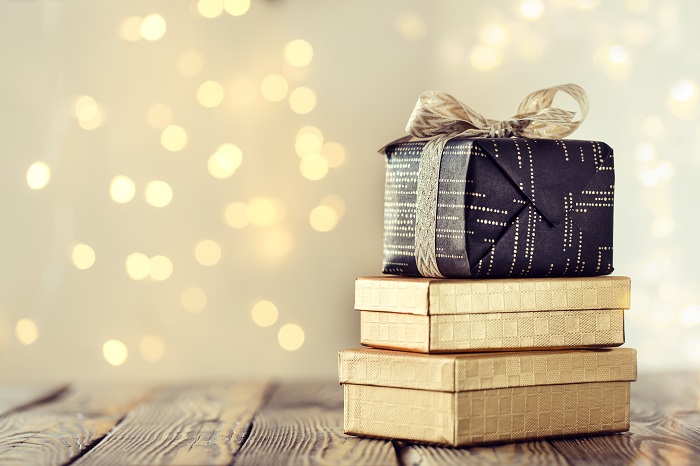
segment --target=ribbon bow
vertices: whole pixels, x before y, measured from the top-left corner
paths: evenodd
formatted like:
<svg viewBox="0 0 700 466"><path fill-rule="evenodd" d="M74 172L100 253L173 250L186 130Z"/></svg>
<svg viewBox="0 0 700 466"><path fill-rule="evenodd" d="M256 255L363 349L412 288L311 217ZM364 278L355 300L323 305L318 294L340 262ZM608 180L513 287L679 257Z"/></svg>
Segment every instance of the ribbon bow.
<svg viewBox="0 0 700 466"><path fill-rule="evenodd" d="M518 106L516 115L507 120L500 121L488 119L448 94L436 91L431 91L421 94L406 127L406 132L417 139L434 138L438 136L459 137L493 137L563 138L575 131L585 118L589 108L588 98L583 88L574 84L564 84L535 91L524 98ZM579 120L573 121L576 113L551 106L555 95L560 91L571 96L579 106L581 115Z"/></svg>

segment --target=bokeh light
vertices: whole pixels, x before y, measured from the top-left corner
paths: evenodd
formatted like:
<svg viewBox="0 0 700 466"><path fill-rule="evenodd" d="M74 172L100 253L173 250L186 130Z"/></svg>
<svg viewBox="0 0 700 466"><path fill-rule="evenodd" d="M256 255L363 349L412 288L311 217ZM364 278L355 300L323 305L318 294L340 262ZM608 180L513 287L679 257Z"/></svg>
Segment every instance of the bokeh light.
<svg viewBox="0 0 700 466"><path fill-rule="evenodd" d="M305 335L303 330L298 324L285 324L279 329L278 336L278 344L284 349L288 351L295 351L302 347L304 343Z"/></svg>
<svg viewBox="0 0 700 466"><path fill-rule="evenodd" d="M15 335L17 339L21 344L26 345L30 345L37 341L39 335L37 326L33 320L24 318L16 322L15 329Z"/></svg>
<svg viewBox="0 0 700 466"><path fill-rule="evenodd" d="M151 268L151 263L149 257L142 253L135 252L128 255L125 262L126 270L129 277L134 280L142 280L150 276Z"/></svg>
<svg viewBox="0 0 700 466"><path fill-rule="evenodd" d="M156 255L150 259L150 277L157 281L163 281L169 278L172 274L173 270L173 266L172 262L168 257L160 255Z"/></svg>
<svg viewBox="0 0 700 466"><path fill-rule="evenodd" d="M323 205L319 205L311 210L309 217L309 223L313 229L319 232L327 232L333 229L337 224L339 219L335 210L329 206Z"/></svg>
<svg viewBox="0 0 700 466"><path fill-rule="evenodd" d="M266 300L261 300L254 305L251 311L251 317L254 322L261 327L269 327L275 324L278 318L278 307L273 303Z"/></svg>
<svg viewBox="0 0 700 466"><path fill-rule="evenodd" d="M277 266L286 259L293 249L294 242L291 233L286 229L282 227L273 227L262 230L255 237L257 255L260 263L270 266Z"/></svg>
<svg viewBox="0 0 700 466"><path fill-rule="evenodd" d="M345 214L346 204L344 200L341 196L333 194L326 195L321 201L320 205L328 206L334 210L339 219L341 217Z"/></svg>
<svg viewBox="0 0 700 466"><path fill-rule="evenodd" d="M242 152L238 146L230 143L226 143L218 147L217 151L209 157L207 166L210 174L214 177L220 179L226 179L233 175L242 162L243 156Z"/></svg>
<svg viewBox="0 0 700 466"><path fill-rule="evenodd" d="M399 33L405 40L416 41L423 39L426 35L427 31L427 27L422 17L414 12L405 12L398 17L395 22L395 26Z"/></svg>
<svg viewBox="0 0 700 466"><path fill-rule="evenodd" d="M99 127L102 122L102 113L97 103L93 97L89 96L82 96L77 99L75 106L75 115L81 128L87 130L93 130Z"/></svg>
<svg viewBox="0 0 700 466"><path fill-rule="evenodd" d="M141 340L139 344L139 350L141 355L144 360L150 363L155 363L162 359L165 353L166 347L164 340L159 335L153 334L146 334Z"/></svg>
<svg viewBox="0 0 700 466"><path fill-rule="evenodd" d="M172 111L168 105L159 102L152 105L149 109L147 115L147 121L149 125L153 128L158 129L162 129L171 123L173 118Z"/></svg>
<svg viewBox="0 0 700 466"><path fill-rule="evenodd" d="M622 81L628 78L632 71L632 61L628 51L624 46L617 44L605 44L598 47L595 52L593 58L593 65L600 70L611 79L618 81Z"/></svg>
<svg viewBox="0 0 700 466"><path fill-rule="evenodd" d="M638 144L635 150L636 155L638 160L644 162L649 162L654 158L655 154L655 149L653 145L647 142Z"/></svg>
<svg viewBox="0 0 700 466"><path fill-rule="evenodd" d="M683 309L682 314L681 321L684 326L690 327L700 325L700 305L694 304L689 305Z"/></svg>
<svg viewBox="0 0 700 466"><path fill-rule="evenodd" d="M176 63L176 67L178 71L181 74L185 76L192 77L198 75L201 71L203 67L203 59L201 54L195 50L190 50L184 52L178 56Z"/></svg>
<svg viewBox="0 0 700 466"><path fill-rule="evenodd" d="M301 174L307 179L310 180L315 181L323 179L328 173L329 168L328 163L324 157L320 155L316 155L308 157L301 160L299 166Z"/></svg>
<svg viewBox="0 0 700 466"><path fill-rule="evenodd" d="M652 223L652 234L654 237L661 238L667 237L673 233L675 229L675 221L671 216L665 215L655 219Z"/></svg>
<svg viewBox="0 0 700 466"><path fill-rule="evenodd" d="M221 247L215 241L207 239L208 240L203 240L196 244L194 251L195 258L198 263L204 266L212 266L216 264L220 261L222 254Z"/></svg>
<svg viewBox="0 0 700 466"><path fill-rule="evenodd" d="M109 188L110 196L114 202L121 203L126 203L132 200L135 195L136 190L134 182L129 177L121 175L113 177Z"/></svg>
<svg viewBox="0 0 700 466"><path fill-rule="evenodd" d="M286 62L293 66L300 67L308 65L311 61L313 57L313 48L310 43L302 39L296 39L298 40L293 40L287 43L284 48L284 55Z"/></svg>
<svg viewBox="0 0 700 466"><path fill-rule="evenodd" d="M204 17L209 19L218 17L224 10L224 4L223 0L198 0L197 5L197 12Z"/></svg>
<svg viewBox="0 0 700 466"><path fill-rule="evenodd" d="M161 132L161 144L166 149L174 152L182 150L187 143L187 139L188 139L186 131L181 126L175 125L169 125Z"/></svg>
<svg viewBox="0 0 700 466"><path fill-rule="evenodd" d="M591 11L596 9L599 7L602 0L573 0L574 6L579 9L585 11Z"/></svg>
<svg viewBox="0 0 700 466"><path fill-rule="evenodd" d="M498 23L491 22L483 25L479 30L479 38L481 42L487 45L499 47L505 46L510 41L510 33L506 27Z"/></svg>
<svg viewBox="0 0 700 466"><path fill-rule="evenodd" d="M27 169L26 179L28 186L32 189L36 190L44 188L49 182L51 175L51 171L48 165L42 162L35 162Z"/></svg>
<svg viewBox="0 0 700 466"><path fill-rule="evenodd" d="M544 5L541 0L521 0L519 4L518 11L522 18L531 21L541 18L544 12Z"/></svg>
<svg viewBox="0 0 700 466"><path fill-rule="evenodd" d="M285 78L276 74L271 74L264 78L261 84L261 92L264 98L270 101L280 101L286 97L288 90L288 84Z"/></svg>
<svg viewBox="0 0 700 466"><path fill-rule="evenodd" d="M223 101L224 95L224 89L218 82L212 81L206 81L199 86L196 94L198 102L204 107L211 108L218 106Z"/></svg>
<svg viewBox="0 0 700 466"><path fill-rule="evenodd" d="M74 246L72 252L72 260L77 269L83 270L88 269L94 265L96 258L95 251L89 245L80 243Z"/></svg>
<svg viewBox="0 0 700 466"><path fill-rule="evenodd" d="M642 125L644 132L649 136L658 138L664 134L665 130L665 125L663 121L657 116L652 115L647 117L643 120Z"/></svg>
<svg viewBox="0 0 700 466"><path fill-rule="evenodd" d="M503 57L502 52L498 49L494 47L485 45L478 45L473 47L470 54L470 62L474 68L480 71L486 71L491 70L497 67L502 63Z"/></svg>
<svg viewBox="0 0 700 466"><path fill-rule="evenodd" d="M199 313L203 311L207 304L207 296L204 290L198 287L190 287L183 290L181 297L181 303L186 312L191 313Z"/></svg>
<svg viewBox="0 0 700 466"><path fill-rule="evenodd" d="M128 357L128 350L126 345L122 342L118 340L107 340L103 345L103 355L105 359L110 365L115 366L119 366L125 363Z"/></svg>
<svg viewBox="0 0 700 466"><path fill-rule="evenodd" d="M121 38L126 41L132 42L136 42L142 39L141 31L142 18L138 16L131 16L124 19L121 23L119 29L119 33Z"/></svg>
<svg viewBox="0 0 700 466"><path fill-rule="evenodd" d="M241 16L248 12L250 8L251 4L251 0L224 0L223 6L225 11L232 16Z"/></svg>
<svg viewBox="0 0 700 466"><path fill-rule="evenodd" d="M227 206L224 214L226 221L231 227L236 228L243 228L247 226L250 222L250 218L248 212L248 205L242 202L233 202Z"/></svg>
<svg viewBox="0 0 700 466"><path fill-rule="evenodd" d="M160 180L153 180L147 184L145 191L145 198L148 204L155 207L165 207L172 201L173 195L173 191L169 184Z"/></svg>
<svg viewBox="0 0 700 466"><path fill-rule="evenodd" d="M276 224L282 221L286 213L286 208L285 204L281 199L277 198L261 196L254 196L248 203L248 218L251 223L256 226L268 226Z"/></svg>
<svg viewBox="0 0 700 466"><path fill-rule="evenodd" d="M160 14L150 14L144 18L140 26L140 35L145 39L149 41L156 41L163 37L167 27L165 19Z"/></svg>
<svg viewBox="0 0 700 466"><path fill-rule="evenodd" d="M299 87L292 91L289 96L289 105L293 112L303 115L309 113L315 108L317 100L316 95L310 88L304 87Z"/></svg>
<svg viewBox="0 0 700 466"><path fill-rule="evenodd" d="M339 143L330 141L323 144L321 151L321 155L325 158L330 168L336 168L342 166L345 160L345 148Z"/></svg>

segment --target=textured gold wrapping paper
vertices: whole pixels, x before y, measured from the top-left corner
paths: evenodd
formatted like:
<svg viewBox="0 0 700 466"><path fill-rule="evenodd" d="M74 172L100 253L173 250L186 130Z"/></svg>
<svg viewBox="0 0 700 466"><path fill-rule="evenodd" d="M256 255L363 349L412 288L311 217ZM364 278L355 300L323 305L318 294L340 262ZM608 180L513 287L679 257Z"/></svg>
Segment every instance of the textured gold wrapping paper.
<svg viewBox="0 0 700 466"><path fill-rule="evenodd" d="M344 350L339 353L339 379L344 385L344 431L349 434L460 446L584 434L617 432L629 430L630 382L636 379L636 351L627 348L596 350L430 355L367 349Z"/></svg>
<svg viewBox="0 0 700 466"><path fill-rule="evenodd" d="M442 352L492 351L524 349L584 348L618 346L624 343L624 310L593 309L589 310L528 312L496 312L479 314L425 315L367 311L361 311L361 343L367 346L425 353Z"/></svg>
<svg viewBox="0 0 700 466"><path fill-rule="evenodd" d="M630 278L621 276L558 278L480 279L440 279L388 276L357 278L355 285L355 309L362 310L425 315L487 313L494 312L553 311L597 309L630 309Z"/></svg>

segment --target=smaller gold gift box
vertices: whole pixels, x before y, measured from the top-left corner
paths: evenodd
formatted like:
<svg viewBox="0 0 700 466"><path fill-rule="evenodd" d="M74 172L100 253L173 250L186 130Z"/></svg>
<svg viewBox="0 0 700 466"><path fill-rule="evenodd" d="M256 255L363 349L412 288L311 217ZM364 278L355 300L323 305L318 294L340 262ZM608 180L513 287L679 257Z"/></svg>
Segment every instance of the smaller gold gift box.
<svg viewBox="0 0 700 466"><path fill-rule="evenodd" d="M630 382L636 379L636 351L628 348L531 352L512 352L430 355L363 348L339 351L339 379L344 388L344 430L347 434L458 446L472 445L589 434L628 431L630 423Z"/></svg>
<svg viewBox="0 0 700 466"><path fill-rule="evenodd" d="M624 341L624 310L630 308L630 278L619 276L561 278L490 279L439 279L384 276L357 278L355 286L355 308L361 312L361 343L367 346L424 353L608 347L622 345Z"/></svg>

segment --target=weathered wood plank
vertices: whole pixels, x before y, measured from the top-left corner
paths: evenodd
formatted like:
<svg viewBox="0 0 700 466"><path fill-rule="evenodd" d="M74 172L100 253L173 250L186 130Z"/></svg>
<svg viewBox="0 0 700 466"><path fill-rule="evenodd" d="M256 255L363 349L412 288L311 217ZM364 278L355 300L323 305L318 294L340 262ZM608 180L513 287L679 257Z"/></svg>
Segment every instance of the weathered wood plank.
<svg viewBox="0 0 700 466"><path fill-rule="evenodd" d="M368 439L343 435L343 388L336 383L285 383L278 386L273 393L270 400L256 416L248 439L241 449L234 462L235 466L254 465L276 465L295 464L334 465L399 465L393 446L390 441Z"/></svg>
<svg viewBox="0 0 700 466"><path fill-rule="evenodd" d="M59 395L68 388L67 384L54 385L38 384L26 385L21 384L17 385L7 386L0 387L0 415L4 414L10 411L36 403L46 401Z"/></svg>
<svg viewBox="0 0 700 466"><path fill-rule="evenodd" d="M466 448L453 448L397 443L397 453L401 460L402 465L409 466L456 465L472 464L487 465L522 465L565 466L570 464L563 455L559 453L545 441L533 441L491 446L486 446Z"/></svg>
<svg viewBox="0 0 700 466"><path fill-rule="evenodd" d="M65 464L82 453L105 435L146 392L142 387L113 387L90 385L72 386L61 394L42 403L38 403L14 410L0 417L0 464L6 465L53 464Z"/></svg>
<svg viewBox="0 0 700 466"><path fill-rule="evenodd" d="M700 457L700 387L697 373L655 375L651 374L640 375L639 380L632 384L631 403L631 427L630 432L612 435L554 440L549 442L574 465L603 464L612 466L633 464L664 465L683 465L698 464Z"/></svg>
<svg viewBox="0 0 700 466"><path fill-rule="evenodd" d="M264 400L268 384L263 382L238 383L220 382L187 384L165 387L158 390L147 400L137 406L94 448L75 462L75 466L100 465L229 465L245 438L252 418Z"/></svg>

